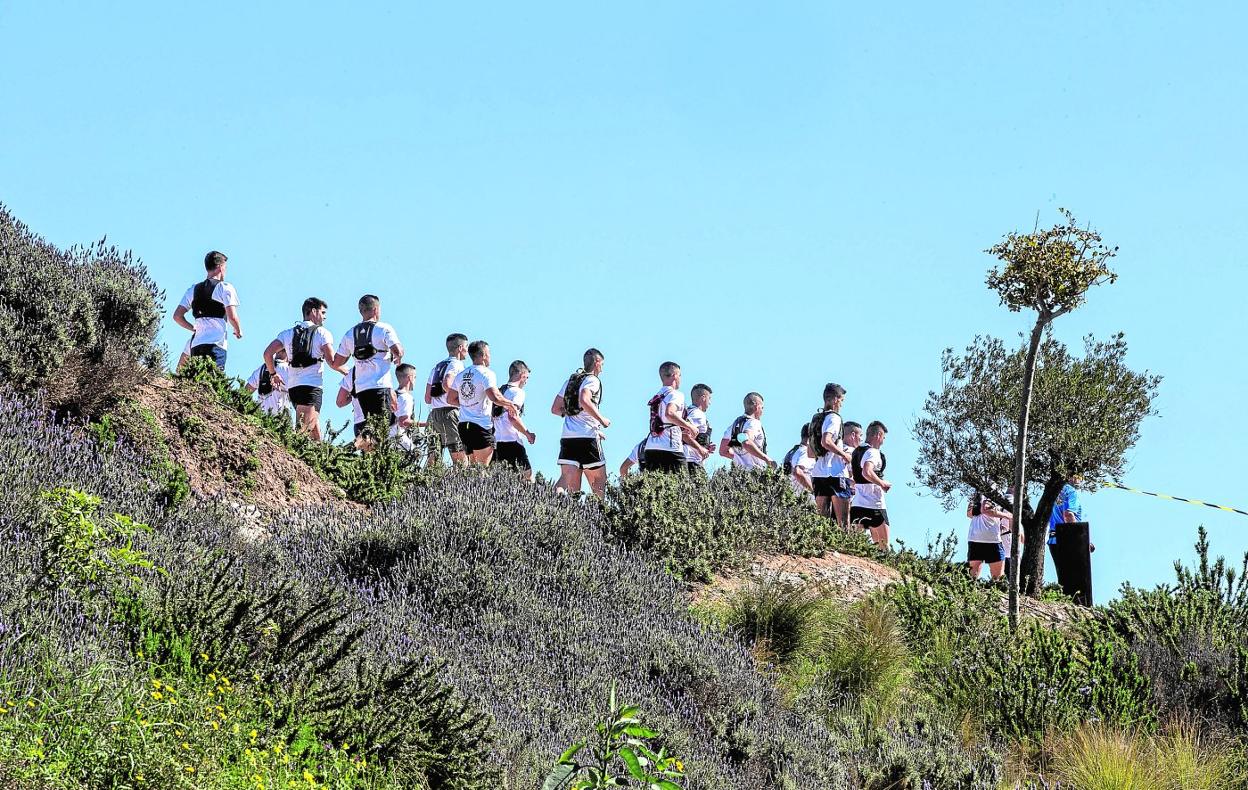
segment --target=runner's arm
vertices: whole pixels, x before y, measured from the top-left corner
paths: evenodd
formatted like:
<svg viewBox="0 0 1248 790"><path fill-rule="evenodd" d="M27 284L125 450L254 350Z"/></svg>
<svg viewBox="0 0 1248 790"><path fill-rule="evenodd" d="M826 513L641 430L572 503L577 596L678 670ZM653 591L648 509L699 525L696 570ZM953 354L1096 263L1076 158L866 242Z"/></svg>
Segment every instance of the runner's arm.
<svg viewBox="0 0 1248 790"><path fill-rule="evenodd" d="M322 358L330 368L346 377L348 370L338 360L337 355L330 344L323 344L321 348L321 354Z"/></svg>
<svg viewBox="0 0 1248 790"><path fill-rule="evenodd" d="M565 417L564 398L562 394L556 395L551 407L551 413L556 416Z"/></svg>
<svg viewBox="0 0 1248 790"><path fill-rule="evenodd" d="M174 310L173 319L176 324L194 333L194 325L185 318L185 314L188 312L188 308L180 305Z"/></svg>
<svg viewBox="0 0 1248 790"><path fill-rule="evenodd" d="M226 319L233 329L236 339L242 339L243 335L240 321L238 315L237 307L234 305L228 305L225 307Z"/></svg>
<svg viewBox="0 0 1248 790"><path fill-rule="evenodd" d="M880 486L886 492L891 488L891 484L883 479L876 473L874 462L865 462L862 464L863 472L863 476L871 483Z"/></svg>
<svg viewBox="0 0 1248 790"><path fill-rule="evenodd" d="M274 339L265 349L263 353L264 362L273 380L284 387L285 382L277 371L275 359L277 353L284 350L284 345L280 340Z"/></svg>
<svg viewBox="0 0 1248 790"><path fill-rule="evenodd" d="M729 442L730 440L726 437L720 439L719 448L719 454L724 457L731 459L733 456Z"/></svg>
<svg viewBox="0 0 1248 790"><path fill-rule="evenodd" d="M492 386L486 390L487 399L491 401L503 409L514 420L518 415L518 409L512 401L508 400L497 386Z"/></svg>
<svg viewBox="0 0 1248 790"><path fill-rule="evenodd" d="M581 389L579 396L580 402L583 410L600 423L605 428L610 426L610 421L602 415L593 401L591 395L587 389Z"/></svg>
<svg viewBox="0 0 1248 790"><path fill-rule="evenodd" d="M400 342L396 342L388 348L394 365L396 366L401 364L404 353L404 350Z"/></svg>
<svg viewBox="0 0 1248 790"><path fill-rule="evenodd" d="M428 405L432 403L432 396L431 392L432 388L432 384L426 383L424 394L424 403Z"/></svg>
<svg viewBox="0 0 1248 790"><path fill-rule="evenodd" d="M794 476L802 487L809 491L813 492L813 484L809 472L801 466L794 466Z"/></svg>
<svg viewBox="0 0 1248 790"><path fill-rule="evenodd" d="M742 448L746 453L755 457L769 465L775 465L775 462L764 452L755 445L753 439L748 439L742 443Z"/></svg>

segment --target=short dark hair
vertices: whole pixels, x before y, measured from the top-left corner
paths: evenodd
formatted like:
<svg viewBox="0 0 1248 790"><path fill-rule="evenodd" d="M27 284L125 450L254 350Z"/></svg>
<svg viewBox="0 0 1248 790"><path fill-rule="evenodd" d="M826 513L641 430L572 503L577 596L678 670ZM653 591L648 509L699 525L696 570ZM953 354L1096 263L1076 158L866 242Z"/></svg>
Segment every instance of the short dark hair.
<svg viewBox="0 0 1248 790"><path fill-rule="evenodd" d="M834 383L827 383L823 390L823 397L825 405L829 403L837 397L844 396L847 392L845 388L838 384Z"/></svg>
<svg viewBox="0 0 1248 790"><path fill-rule="evenodd" d="M800 432L800 438L803 442L808 440L810 435L810 423L808 422L802 424Z"/></svg>
<svg viewBox="0 0 1248 790"><path fill-rule="evenodd" d="M509 378L516 378L524 372L530 370L529 366L522 360L514 360L509 366L508 372Z"/></svg>
<svg viewBox="0 0 1248 790"><path fill-rule="evenodd" d="M660 365L659 370L660 376L670 376L680 369L680 365L672 361L666 361Z"/></svg>
<svg viewBox="0 0 1248 790"><path fill-rule="evenodd" d="M373 294L366 294L361 296L358 302L358 308L361 313L375 309L379 305L380 301L379 297Z"/></svg>
<svg viewBox="0 0 1248 790"><path fill-rule="evenodd" d="M869 437L881 434L886 434L888 431L887 427L880 421L876 420L869 423L866 432L866 436Z"/></svg>
<svg viewBox="0 0 1248 790"><path fill-rule="evenodd" d="M302 313L305 318L314 310L328 307L328 304L323 300L317 297L309 297L303 302L302 309Z"/></svg>
<svg viewBox="0 0 1248 790"><path fill-rule="evenodd" d="M475 340L470 343L468 347L469 356L473 361L474 363L481 358L483 352L489 345L487 341L481 340Z"/></svg>
<svg viewBox="0 0 1248 790"><path fill-rule="evenodd" d="M703 392L710 394L714 391L709 386L703 383L698 383L691 389L691 397L696 398Z"/></svg>
<svg viewBox="0 0 1248 790"><path fill-rule="evenodd" d="M843 423L843 433L847 434L855 430L861 430L862 428L861 424L853 421Z"/></svg>
<svg viewBox="0 0 1248 790"><path fill-rule="evenodd" d="M447 336L446 341L446 346L448 353L454 353L460 346L465 344L468 342L468 338L465 334L459 333L452 333Z"/></svg>
<svg viewBox="0 0 1248 790"><path fill-rule="evenodd" d="M409 372L414 372L415 368L412 364L408 363L403 363L395 368L397 374L401 376L406 374Z"/></svg>
<svg viewBox="0 0 1248 790"><path fill-rule="evenodd" d="M743 408L748 415L751 411L751 407L762 403L764 400L760 393L754 392L749 392L743 399Z"/></svg>
<svg viewBox="0 0 1248 790"><path fill-rule="evenodd" d="M228 260L227 256L221 252L214 250L208 252L205 256L204 261L205 271L211 271Z"/></svg>
<svg viewBox="0 0 1248 790"><path fill-rule="evenodd" d="M591 368L598 359L606 359L601 351L595 348L591 347L584 352L583 357L583 367L587 370Z"/></svg>

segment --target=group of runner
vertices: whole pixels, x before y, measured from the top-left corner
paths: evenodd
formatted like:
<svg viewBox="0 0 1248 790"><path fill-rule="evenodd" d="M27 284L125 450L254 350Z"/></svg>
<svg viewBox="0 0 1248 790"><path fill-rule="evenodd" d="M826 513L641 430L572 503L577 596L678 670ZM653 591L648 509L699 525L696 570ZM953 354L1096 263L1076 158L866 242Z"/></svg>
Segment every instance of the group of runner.
<svg viewBox="0 0 1248 790"><path fill-rule="evenodd" d="M381 300L370 293L357 300L360 319L337 343L325 324L330 306L315 296L303 301L301 320L276 335L264 350L263 361L246 382L267 412L285 415L293 405L297 426L319 440L325 366L343 375L335 400L338 407L353 406L355 435L366 445L369 418L381 417L400 446L415 452L410 429L427 426L456 464L508 463L532 473L526 447L537 440L524 419L529 367L522 359L511 362L503 385L492 368L489 343L456 332L446 337L446 357L434 364L425 382L423 400L430 408L427 422L418 424L415 405L416 369L403 361L406 352L394 328L381 320ZM884 477L886 460L881 448L888 430L882 422L844 422L840 416L847 390L834 382L824 386L822 407L802 429L801 440L778 461L770 455L763 425L764 398L754 391L743 398L743 411L715 443L708 416L713 394L708 384L694 384L686 401L679 364L669 361L659 365L660 390L649 400L650 430L619 469L622 477L635 466L642 472L704 474L705 463L716 451L743 469L783 468L798 495L810 497L820 513L847 529L866 529L877 546L888 547L890 526L884 498L891 485ZM551 413L562 418L559 490L578 492L585 482L596 496L604 495L608 474L601 441L612 422L600 411L604 354L594 347L583 352L582 365L563 382L551 405ZM209 357L224 371L228 334L243 338L236 289L226 281L227 256L215 250L204 256L206 278L186 291L172 319L191 333L178 365L195 356ZM441 463L440 448L430 451L425 463Z"/></svg>

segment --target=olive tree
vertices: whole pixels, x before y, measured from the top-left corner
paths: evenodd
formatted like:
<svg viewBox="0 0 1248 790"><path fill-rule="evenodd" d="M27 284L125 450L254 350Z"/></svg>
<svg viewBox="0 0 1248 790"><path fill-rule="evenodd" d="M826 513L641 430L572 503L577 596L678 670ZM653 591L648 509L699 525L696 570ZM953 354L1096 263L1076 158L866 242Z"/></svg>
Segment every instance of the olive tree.
<svg viewBox="0 0 1248 790"><path fill-rule="evenodd" d="M998 293L1002 304L1013 312L1032 310L1037 315L1031 333L1022 375L1022 395L1017 414L1017 431L1015 443L1014 498L1010 506L1013 512L1020 513L1025 477L1029 413L1037 353L1045 329L1057 318L1082 305L1091 286L1116 281L1116 274L1108 268L1108 262L1118 251L1105 245L1100 235L1092 229L1078 227L1073 214L1065 209L1058 209L1066 221L1046 230L1035 229L1031 234L1011 233L1001 242L987 250L1004 264L989 271L985 283ZM1019 574L1018 538L1016 532L1012 537L1011 572L1009 610L1011 626L1017 625Z"/></svg>
<svg viewBox="0 0 1248 790"><path fill-rule="evenodd" d="M1011 350L999 339L979 336L961 355L947 349L942 356L943 382L941 390L929 392L922 412L913 429L919 448L914 477L951 508L962 497L978 491L997 503L1006 503L1005 485L1019 466L1015 457L1016 417L1023 399L1024 369L1029 360L1036 363L1030 419L1031 440L1026 444L1025 485L1015 485L1015 519L1027 535L1021 575L1027 595L1039 595L1043 578L1048 521L1057 496L1068 478L1081 476L1080 487L1091 490L1121 478L1129 449L1137 442L1141 421L1150 414L1160 377L1133 371L1126 364L1127 343L1120 333L1103 342L1087 336L1083 357L1074 356L1048 333L1033 354L1029 345ZM1012 559L1019 555L1016 541Z"/></svg>

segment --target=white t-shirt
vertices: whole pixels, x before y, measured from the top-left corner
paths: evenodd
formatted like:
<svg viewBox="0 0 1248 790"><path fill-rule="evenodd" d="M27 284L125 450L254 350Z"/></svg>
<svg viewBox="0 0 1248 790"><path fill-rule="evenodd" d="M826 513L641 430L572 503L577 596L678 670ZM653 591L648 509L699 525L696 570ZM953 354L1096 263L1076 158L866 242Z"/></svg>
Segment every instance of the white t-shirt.
<svg viewBox="0 0 1248 790"><path fill-rule="evenodd" d="M493 403L487 395L489 389L496 386L496 376L488 367L472 365L460 372L453 381L453 388L459 393L460 405L459 409L460 421L473 423L489 430L493 426L492 409Z"/></svg>
<svg viewBox="0 0 1248 790"><path fill-rule="evenodd" d="M400 421L403 416L415 420L415 400L414 395L411 391L397 390L395 394L397 402L394 409L395 421L389 432L389 436L397 438L399 444L403 449L411 451L414 447L413 442L405 429L400 426Z"/></svg>
<svg viewBox="0 0 1248 790"><path fill-rule="evenodd" d="M798 480L796 472L799 468L811 473L816 463L815 459L811 457L804 442L793 454L791 462L794 471L790 476L790 483L795 493L800 497L813 498L813 493L806 489Z"/></svg>
<svg viewBox="0 0 1248 790"><path fill-rule="evenodd" d="M765 461L750 454L742 447L732 447L734 465L747 469L764 469L768 466ZM743 426L742 432L745 436L745 440L752 441L758 449L762 450L763 431L761 421L749 416ZM733 424L729 424L722 438L732 439Z"/></svg>
<svg viewBox="0 0 1248 790"><path fill-rule="evenodd" d="M660 421L666 426L661 433L657 435L651 434L647 437L645 451L660 451L684 454L683 436L680 427L669 422L667 418L667 410L670 404L674 404L678 410L683 411L685 404L685 399L683 393L673 387L664 385L657 394L662 397L659 405Z"/></svg>
<svg viewBox="0 0 1248 790"><path fill-rule="evenodd" d="M851 503L851 507L859 507L877 509L886 509L883 489L878 485L871 483L856 483ZM882 461L881 451L875 448L869 447L862 456L861 464L864 472L868 464L873 464L877 475Z"/></svg>
<svg viewBox="0 0 1248 790"><path fill-rule="evenodd" d="M222 348L227 348L227 321L223 318L199 317L193 319L195 330L192 336L192 346L213 344ZM238 297L234 286L224 281L218 281L211 298L227 307L239 305ZM191 309L196 286L191 286L179 303L179 307Z"/></svg>
<svg viewBox="0 0 1248 790"><path fill-rule="evenodd" d="M383 322L375 322L371 334L371 345L378 351L371 358L364 360L354 359L353 370L348 378L354 380L356 393L373 389L394 389L391 377L392 360L389 349L400 341L393 327ZM355 349L353 328L346 332L339 344L338 354L351 357Z"/></svg>
<svg viewBox="0 0 1248 790"><path fill-rule="evenodd" d="M812 471L812 477L842 477L847 467L846 462L832 451L828 451L817 458ZM824 434L831 433L838 438L838 446L845 448L840 439L842 428L842 420L839 414L833 412L826 415L823 420L820 436L814 443L821 445Z"/></svg>
<svg viewBox="0 0 1248 790"><path fill-rule="evenodd" d="M444 377L448 375L453 379L467 366L463 360L453 357L449 357L445 360L448 364L443 372ZM430 405L431 409L436 408L447 408L452 406L447 402L445 393L440 397L432 397ZM438 366L443 361L439 361L431 371L426 383L432 387L435 383L435 378Z"/></svg>
<svg viewBox="0 0 1248 790"><path fill-rule="evenodd" d="M317 360L316 364L304 368L289 366L289 374L282 372L288 388L300 386L323 387L323 364L322 346L328 346L333 351L333 336L324 326L317 326L310 341L309 354ZM295 329L289 328L279 333L276 338L284 347L287 360L293 359L293 350L292 346ZM314 326L311 321L300 321L299 326L304 327Z"/></svg>
<svg viewBox="0 0 1248 790"><path fill-rule="evenodd" d="M351 403L353 410L353 423L358 424L364 422L366 418L364 414L357 398L351 397ZM349 377L344 377L340 385L340 390L349 393L351 392L351 383Z"/></svg>
<svg viewBox="0 0 1248 790"><path fill-rule="evenodd" d="M694 404L688 408L685 416L688 421L694 425L698 434L706 432L710 429L710 424L705 412ZM686 461L702 464L704 460L702 456L690 443L686 443L684 451Z"/></svg>
<svg viewBox="0 0 1248 790"><path fill-rule="evenodd" d="M995 543L1000 542L1000 519L981 512L981 514L971 518L969 526L968 537L968 542ZM991 501L984 499L983 504L996 507Z"/></svg>
<svg viewBox="0 0 1248 790"><path fill-rule="evenodd" d="M999 519L999 536L1004 552L1004 556L1007 560L1011 556L1012 546L1011 548L1012 534L1012 519L1008 516Z"/></svg>
<svg viewBox="0 0 1248 790"><path fill-rule="evenodd" d="M261 408L266 412L273 415L284 415L290 404L287 390L280 388L274 380L271 392L267 395L260 395L258 391L261 376L267 366L262 363L251 375L245 384L257 390L256 396L259 400ZM287 380L288 366L284 361L278 360L275 364L277 371L282 378Z"/></svg>
<svg viewBox="0 0 1248 790"><path fill-rule="evenodd" d="M629 453L626 459L635 466L640 465L641 456L641 452L645 445L646 439L641 442L632 445Z"/></svg>
<svg viewBox="0 0 1248 790"><path fill-rule="evenodd" d="M564 417L561 438L601 438L603 425L586 411L582 410L578 414ZM578 394L588 392L592 394L601 392L601 382L597 376L591 374L585 376L578 389ZM562 398L571 379L570 377L559 391L558 397Z"/></svg>
<svg viewBox="0 0 1248 790"><path fill-rule="evenodd" d="M497 442L527 442L527 437L519 433L513 424L509 414L505 412L501 415L494 418L495 436ZM508 384L502 393L506 398L516 405L517 409L521 409L524 405L526 393L522 388Z"/></svg>

